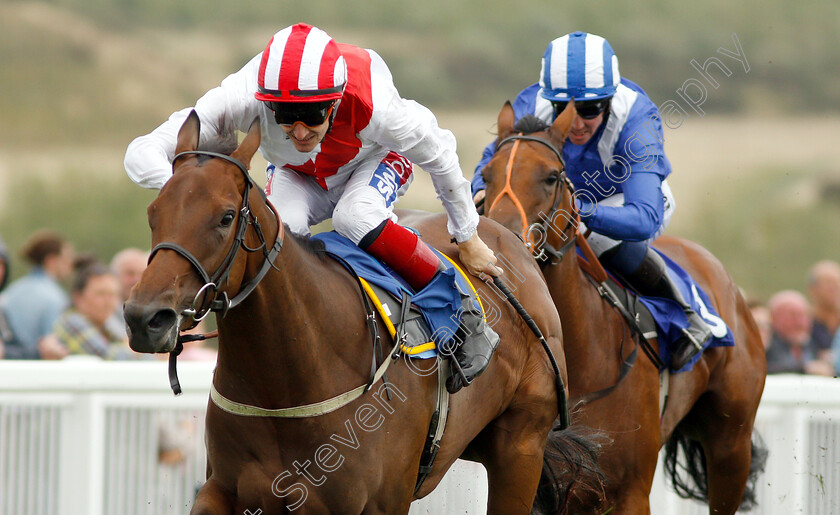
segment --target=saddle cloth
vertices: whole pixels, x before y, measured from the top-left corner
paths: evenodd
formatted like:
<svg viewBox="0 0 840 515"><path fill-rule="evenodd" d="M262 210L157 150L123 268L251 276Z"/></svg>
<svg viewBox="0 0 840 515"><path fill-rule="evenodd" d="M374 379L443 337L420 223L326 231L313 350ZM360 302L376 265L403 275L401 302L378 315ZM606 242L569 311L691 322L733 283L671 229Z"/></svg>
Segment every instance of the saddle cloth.
<svg viewBox="0 0 840 515"><path fill-rule="evenodd" d="M683 334L682 329L689 326L687 318L681 306L672 300L658 297L638 296L632 295L628 286L610 274L607 286L611 288L630 313L636 316L638 321L647 318L641 307L650 314L654 322L659 345L659 356L665 364L670 363L671 349L676 342ZM734 346L734 337L727 325L718 315L704 290L696 282L680 265L658 250L653 249L662 256L668 268L667 272L677 285L683 297L700 316L712 331L713 337L703 348ZM689 371L700 359L702 353L698 353L681 369L673 373ZM624 291L615 291L619 284ZM648 329L642 323L642 329L645 333ZM579 250L579 257L584 258ZM638 302L633 301L637 298Z"/></svg>
<svg viewBox="0 0 840 515"><path fill-rule="evenodd" d="M411 351L404 349L413 357L422 358L435 357L437 348L449 342L455 335L460 323L461 293L468 294L473 288L466 277L446 256L432 248L447 268L438 273L424 289L416 293L389 267L361 249L350 240L333 231L316 234L311 238L324 244L326 254L349 266L354 274L363 280L363 284L372 288L364 288L384 319L390 319L392 326L397 325L403 292L409 293L413 312L409 312L406 330L408 334L406 347L416 347ZM424 321L427 327L421 326L420 319ZM371 297L370 289L375 293ZM435 345L423 345L430 342Z"/></svg>

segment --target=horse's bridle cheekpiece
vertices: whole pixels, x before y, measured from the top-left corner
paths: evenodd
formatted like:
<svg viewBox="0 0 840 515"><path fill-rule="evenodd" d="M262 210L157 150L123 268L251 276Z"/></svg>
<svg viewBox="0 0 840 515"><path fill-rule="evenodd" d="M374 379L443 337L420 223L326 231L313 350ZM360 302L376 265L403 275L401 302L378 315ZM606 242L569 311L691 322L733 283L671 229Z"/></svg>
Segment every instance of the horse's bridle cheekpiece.
<svg viewBox="0 0 840 515"><path fill-rule="evenodd" d="M283 245L283 226L276 211L266 199L266 203L278 219L278 232L274 243L269 250L257 217L251 212L249 196L252 187L265 196L264 192L254 182L244 164L235 158L227 155L213 152L195 150L178 153L173 159L173 166L179 157L187 155L202 155L224 160L236 165L245 178L245 183L242 204L238 214L238 224L233 243L226 256L217 270L210 276L195 256L185 248L175 243L167 242L158 243L152 250L148 260L149 264L159 251L165 249L172 250L188 261L204 282L194 297L191 307L185 310L180 314L192 319L192 325L185 330L192 329L211 312L219 312L223 318L229 309L237 306L254 290L273 264ZM227 281L236 255L241 248L250 253L262 250L265 257L263 264L258 273L247 282L231 300L226 292L221 290L219 286ZM175 372L175 359L183 349L183 342L195 339L187 335L179 336L175 349L170 354L170 383L177 396L180 390ZM253 225L260 244L257 248L249 248L245 243L245 234L249 225Z"/></svg>
<svg viewBox="0 0 840 515"><path fill-rule="evenodd" d="M514 159L521 141L530 141L539 143L547 147L556 156L561 166L559 181L551 211L542 219L551 221L558 210L563 197L563 188L567 188L574 195L574 187L566 174L565 168L565 162L560 151L549 140L520 133L503 138L496 146L496 152L504 145L512 142L514 146L508 159L506 167L505 186L488 210L488 214L503 196L509 196L519 212L522 223L522 232L520 236L529 250L538 262L544 262L552 258L559 261L574 243L574 238L569 238L569 242L558 251L545 242L548 231L543 222L536 222L529 225L524 208L510 185L512 175ZM570 219L567 225L561 232L565 233L573 223ZM578 213L574 212L574 217L578 218Z"/></svg>

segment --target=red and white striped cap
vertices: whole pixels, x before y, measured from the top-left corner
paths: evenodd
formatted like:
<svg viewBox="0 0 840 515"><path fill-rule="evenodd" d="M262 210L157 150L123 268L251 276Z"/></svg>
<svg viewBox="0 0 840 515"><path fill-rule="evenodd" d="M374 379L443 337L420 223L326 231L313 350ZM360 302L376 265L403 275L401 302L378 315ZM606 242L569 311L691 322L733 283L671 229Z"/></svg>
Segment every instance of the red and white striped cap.
<svg viewBox="0 0 840 515"><path fill-rule="evenodd" d="M258 75L258 90L254 95L258 100L265 101L296 102L319 102L341 98L347 79L346 65L337 43L325 32L308 24L301 23L284 29L275 34L263 52Z"/></svg>

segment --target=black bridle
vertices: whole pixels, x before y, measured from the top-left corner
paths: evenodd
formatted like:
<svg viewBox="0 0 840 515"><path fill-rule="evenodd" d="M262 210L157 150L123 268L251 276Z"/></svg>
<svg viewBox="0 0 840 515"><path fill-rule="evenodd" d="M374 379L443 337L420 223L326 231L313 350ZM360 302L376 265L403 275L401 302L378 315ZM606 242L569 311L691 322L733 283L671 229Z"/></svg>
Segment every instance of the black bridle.
<svg viewBox="0 0 840 515"><path fill-rule="evenodd" d="M497 144L496 151L503 145L511 141L522 140L538 142L548 147L558 159L562 167L561 178L556 189L552 208L548 215L540 217L542 221L531 224L525 232L523 238L537 261L543 266L559 264L566 253L574 247L579 235L585 240L579 230L580 219L574 201L574 186L566 174L565 163L560 152L550 141L532 136L517 134L505 138ZM609 303L624 319L631 331L638 335L638 343L651 361L660 369L664 368L658 355L644 335L634 317L621 303L604 283L597 283L590 274L586 276L595 287L602 299ZM567 224L560 233L569 241L558 250L547 242L548 230L543 222L552 222L563 199L563 188L568 188L572 198ZM636 345L626 359L622 358L620 371L618 379L612 386L588 393L578 398L578 404L584 404L593 402L608 395L618 387L634 365L639 350ZM539 232L537 239L541 243L538 247L534 245L532 235L535 230ZM623 356L623 338L618 355ZM566 233L574 226L575 232L570 236ZM511 190L508 195L516 197ZM507 172L512 174L512 165Z"/></svg>
<svg viewBox="0 0 840 515"><path fill-rule="evenodd" d="M186 151L178 154L173 158L173 163L180 157L191 154L202 155L225 160L235 165L242 172L245 182L242 204L238 214L237 229L233 242L224 259L216 271L211 276L194 255L181 245L170 242L162 242L155 246L150 253L149 264L160 249L168 249L177 253L188 261L201 278L204 283L195 296L191 306L180 314L192 318L192 325L185 330L193 328L211 312L220 313L224 317L228 310L240 304L256 287L271 267L282 247L283 241L283 233L282 224L278 218L278 232L273 246L269 249L257 218L250 209L249 193L252 187L262 194L272 212L276 213L262 191L254 182L244 164L231 156L207 151ZM240 248L250 253L262 250L265 258L262 266L256 275L249 280L231 300L226 293L220 286L227 281L236 255ZM245 242L245 235L249 224L253 226L260 243L256 248L249 248Z"/></svg>
<svg viewBox="0 0 840 515"><path fill-rule="evenodd" d="M561 166L561 171L557 188L556 186L552 207L547 216L541 216L541 221L530 224L522 236L535 258L538 262L556 264L560 262L565 254L574 246L575 236L568 237L568 242L559 251L547 242L548 229L544 222L551 221L558 211L563 198L564 189L567 188L573 197L575 189L571 181L567 176L565 162L560 151L549 140L522 134L514 134L503 139L495 146L496 153L504 145L518 140L537 142L547 147L555 155ZM560 233L565 236L567 232L574 224L578 217L574 203L571 206L572 211L566 225ZM534 245L535 240L540 244ZM506 193L513 196L513 192ZM536 238L531 237L536 233Z"/></svg>
<svg viewBox="0 0 840 515"><path fill-rule="evenodd" d="M237 231L232 244L220 266L211 276L193 254L181 245L170 242L159 243L151 251L148 262L150 263L158 251L165 249L174 251L188 261L204 282L194 297L191 307L182 311L181 315L192 318L191 326L183 330L192 329L211 312L221 313L223 318L228 310L240 304L255 288L272 267L276 269L274 262L283 245L283 225L276 211L266 197L263 191L254 182L244 164L231 156L213 152L195 150L178 153L173 159L173 167L179 157L187 155L202 155L224 160L236 165L243 175L245 182L242 204L238 214ZM231 300L226 292L221 290L219 285L227 281L236 255L241 248L250 253L262 250L265 258L259 272L247 282ZM274 213L278 223L277 235L274 243L269 250L258 219L250 209L250 191L253 187L259 191L270 210ZM176 368L177 357L183 349L183 342L205 339L211 335L199 335L179 334L175 347L170 353L169 364L169 373L170 385L175 395L179 395L181 391ZM252 225L261 245L255 248L248 247L244 241L248 225Z"/></svg>

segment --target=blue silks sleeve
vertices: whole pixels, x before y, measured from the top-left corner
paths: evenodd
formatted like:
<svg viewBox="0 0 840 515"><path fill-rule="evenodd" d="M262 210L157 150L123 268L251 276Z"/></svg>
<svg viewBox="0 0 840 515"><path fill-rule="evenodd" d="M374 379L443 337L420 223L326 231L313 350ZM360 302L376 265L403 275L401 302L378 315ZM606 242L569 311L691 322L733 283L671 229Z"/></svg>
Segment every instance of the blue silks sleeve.
<svg viewBox="0 0 840 515"><path fill-rule="evenodd" d="M643 241L652 237L662 224L664 213L664 198L661 189L662 178L655 173L639 171L634 171L623 185L624 205L615 207L595 205L593 212L591 203L581 202L582 219L588 228L596 232L617 240L628 241Z"/></svg>
<svg viewBox="0 0 840 515"><path fill-rule="evenodd" d="M472 192L473 196L479 191L484 190L486 186L482 173L483 169L493 156L495 149L495 142L492 142L486 146L482 154L482 157L475 169L471 184L472 184Z"/></svg>

